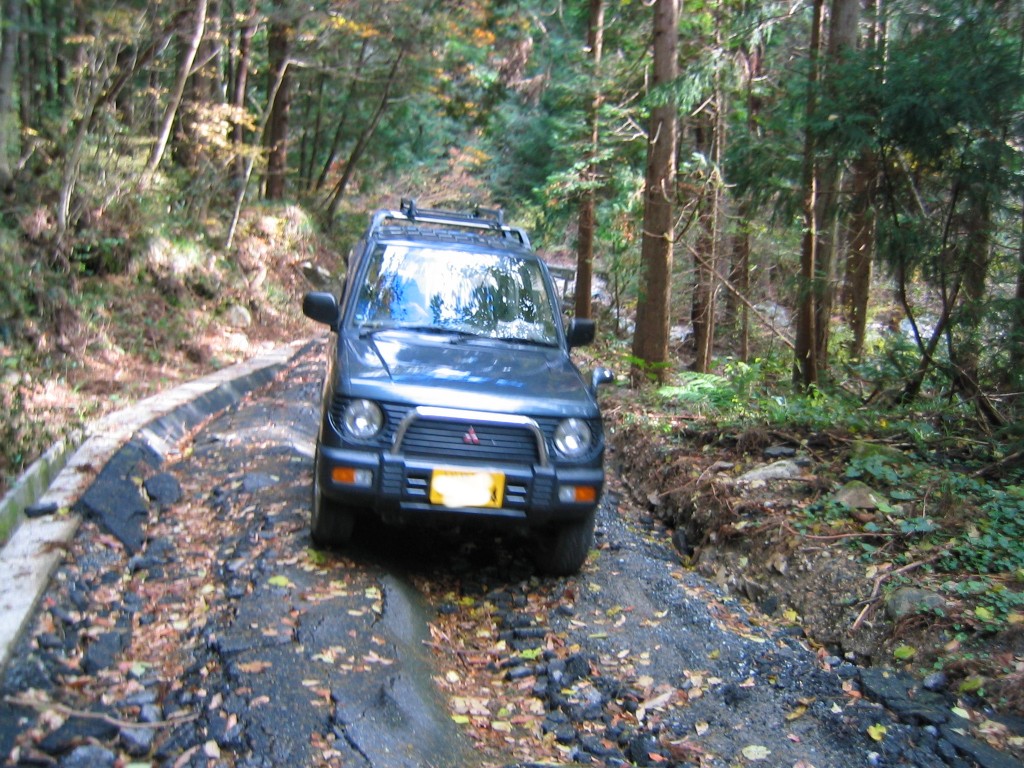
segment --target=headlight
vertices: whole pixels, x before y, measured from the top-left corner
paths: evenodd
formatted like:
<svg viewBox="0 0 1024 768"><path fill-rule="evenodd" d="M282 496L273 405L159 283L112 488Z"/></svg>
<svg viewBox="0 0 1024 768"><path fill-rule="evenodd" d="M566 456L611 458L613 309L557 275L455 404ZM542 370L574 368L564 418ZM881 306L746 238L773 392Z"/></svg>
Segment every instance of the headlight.
<svg viewBox="0 0 1024 768"><path fill-rule="evenodd" d="M376 436L383 427L383 415L381 410L373 401L362 399L352 400L345 408L342 417L342 426L347 436L358 440L367 440Z"/></svg>
<svg viewBox="0 0 1024 768"><path fill-rule="evenodd" d="M592 432L586 422L580 419L570 418L561 422L556 429L554 435L555 447L560 454L568 458L577 458L588 452L591 446Z"/></svg>

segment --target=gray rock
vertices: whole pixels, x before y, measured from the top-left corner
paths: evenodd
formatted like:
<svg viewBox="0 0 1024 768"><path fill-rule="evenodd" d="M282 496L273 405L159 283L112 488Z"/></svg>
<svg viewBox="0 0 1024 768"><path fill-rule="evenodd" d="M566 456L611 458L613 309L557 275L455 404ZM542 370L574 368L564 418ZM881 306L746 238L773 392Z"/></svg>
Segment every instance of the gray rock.
<svg viewBox="0 0 1024 768"><path fill-rule="evenodd" d="M55 730L42 739L37 746L44 752L51 755L58 755L66 753L77 744L90 739L94 739L98 741L106 741L113 738L117 735L117 728L106 721L92 718L71 717ZM78 763L83 766L89 763Z"/></svg>
<svg viewBox="0 0 1024 768"><path fill-rule="evenodd" d="M851 509L859 509L876 510L888 504L886 498L861 481L855 480L846 484L833 495L833 499L837 502L844 504Z"/></svg>
<svg viewBox="0 0 1024 768"><path fill-rule="evenodd" d="M99 746L91 745L84 745L76 748L59 762L60 768L113 768L117 759L115 754L109 750Z"/></svg>
<svg viewBox="0 0 1024 768"><path fill-rule="evenodd" d="M737 478L736 482L750 484L775 480L782 480L799 478L802 474L801 468L793 461L787 459L775 462L771 464L750 470Z"/></svg>
<svg viewBox="0 0 1024 768"><path fill-rule="evenodd" d="M948 677L944 672L935 672L925 677L921 684L927 690L934 692L940 692L946 690L949 682Z"/></svg>
<svg viewBox="0 0 1024 768"><path fill-rule="evenodd" d="M223 319L226 324L234 328L242 329L250 327L253 323L251 312L246 308L237 304L232 304L224 312Z"/></svg>
<svg viewBox="0 0 1024 768"><path fill-rule="evenodd" d="M941 725L949 721L948 701L941 695L922 690L911 675L901 672L880 668L867 668L860 671L860 680L864 694L873 701L877 701L897 715L904 723L924 725Z"/></svg>
<svg viewBox="0 0 1024 768"><path fill-rule="evenodd" d="M924 589L909 587L904 587L893 592L886 600L886 614L891 620L896 621L912 614L927 610L939 611L944 610L947 606L945 599L936 593Z"/></svg>
<svg viewBox="0 0 1024 768"><path fill-rule="evenodd" d="M1009 755L999 752L986 744L971 737L960 733L952 727L944 726L941 730L942 736L960 752L982 768L1020 768L1020 762Z"/></svg>
<svg viewBox="0 0 1024 768"><path fill-rule="evenodd" d="M181 486L173 475L169 473L161 473L148 478L144 483L144 488L150 500L160 505L171 505L180 501L182 494Z"/></svg>
<svg viewBox="0 0 1024 768"><path fill-rule="evenodd" d="M910 463L910 459L900 450L887 445L865 441L854 441L852 448L852 453L853 457L860 459L868 458L874 456L879 456L885 461L891 464L904 465Z"/></svg>
<svg viewBox="0 0 1024 768"><path fill-rule="evenodd" d="M133 757L142 757L149 754L153 746L155 735L155 728L133 727L121 728L120 737L120 741L122 746L129 755Z"/></svg>
<svg viewBox="0 0 1024 768"><path fill-rule="evenodd" d="M82 662L83 669L89 674L95 674L100 671L112 667L125 646L126 640L124 633L120 632L107 632L99 635L90 643L85 652Z"/></svg>
<svg viewBox="0 0 1024 768"><path fill-rule="evenodd" d="M300 266L304 276L311 285L318 289L323 289L328 287L332 284L331 274L328 270L320 266L309 261L306 261Z"/></svg>

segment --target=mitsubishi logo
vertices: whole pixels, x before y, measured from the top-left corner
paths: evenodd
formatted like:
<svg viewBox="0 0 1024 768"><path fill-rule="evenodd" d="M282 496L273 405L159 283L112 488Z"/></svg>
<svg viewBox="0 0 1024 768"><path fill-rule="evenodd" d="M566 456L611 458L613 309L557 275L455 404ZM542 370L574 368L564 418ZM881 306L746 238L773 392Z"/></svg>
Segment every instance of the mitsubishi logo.
<svg viewBox="0 0 1024 768"><path fill-rule="evenodd" d="M468 430L463 437L463 442L468 445L480 445L480 440L475 431L474 427L470 426Z"/></svg>

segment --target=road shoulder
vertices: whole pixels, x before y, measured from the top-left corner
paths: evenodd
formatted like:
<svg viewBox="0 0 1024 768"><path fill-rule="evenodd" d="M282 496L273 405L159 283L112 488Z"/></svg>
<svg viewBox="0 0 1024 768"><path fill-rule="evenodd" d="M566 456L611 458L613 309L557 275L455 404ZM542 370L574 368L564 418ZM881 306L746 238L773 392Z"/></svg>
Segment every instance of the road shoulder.
<svg viewBox="0 0 1024 768"><path fill-rule="evenodd" d="M304 342L294 342L263 353L243 362L153 396L95 422L83 442L40 496L24 504L39 509L53 509L53 513L25 519L14 531L0 553L0 573L4 574L5 588L0 599L0 672L6 667L26 620L30 616L70 540L78 529L82 517L72 509L97 477L99 471L132 439L140 440L162 459L172 451L176 443L204 420L241 400L245 395L271 381L304 347Z"/></svg>

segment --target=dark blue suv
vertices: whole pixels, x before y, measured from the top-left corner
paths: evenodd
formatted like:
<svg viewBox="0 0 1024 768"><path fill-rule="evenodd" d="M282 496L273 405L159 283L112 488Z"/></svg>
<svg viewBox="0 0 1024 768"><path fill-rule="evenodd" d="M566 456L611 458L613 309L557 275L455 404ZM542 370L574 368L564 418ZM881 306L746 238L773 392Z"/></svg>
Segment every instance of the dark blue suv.
<svg viewBox="0 0 1024 768"><path fill-rule="evenodd" d="M573 320L564 328L552 278L523 230L504 225L500 211L479 209L465 214L417 208L414 202L403 200L399 210L376 211L365 235L352 252L341 300L330 293L307 293L302 309L309 318L328 325L332 332L315 461L311 531L317 545L346 544L359 515L372 513L388 523L500 522L527 529L535 538L536 565L550 574L574 574L587 558L604 481L604 438L595 389L612 375L601 367L586 380L569 358L570 348L593 341L593 321Z"/></svg>

